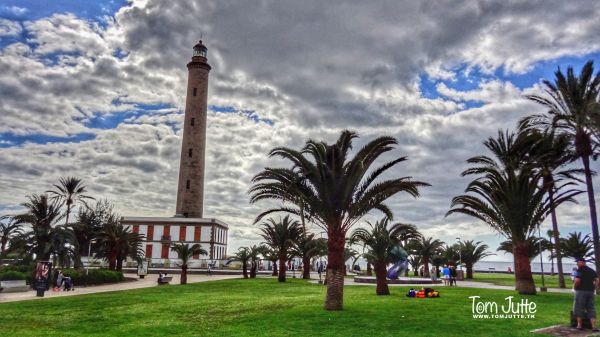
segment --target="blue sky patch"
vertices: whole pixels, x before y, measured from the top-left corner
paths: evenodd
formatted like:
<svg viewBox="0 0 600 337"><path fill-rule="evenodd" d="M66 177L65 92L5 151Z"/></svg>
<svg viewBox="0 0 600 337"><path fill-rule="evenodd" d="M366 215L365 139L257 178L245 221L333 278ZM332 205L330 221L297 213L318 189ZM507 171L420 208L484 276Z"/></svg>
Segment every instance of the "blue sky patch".
<svg viewBox="0 0 600 337"><path fill-rule="evenodd" d="M28 142L39 144L56 143L78 143L84 141L91 140L95 138L95 134L91 133L82 133L68 137L62 137L45 135L41 134L24 135L15 135L9 132L10 133L0 133L0 148L4 148L9 147L18 146Z"/></svg>
<svg viewBox="0 0 600 337"><path fill-rule="evenodd" d="M122 7L127 5L127 1L123 0L98 1L90 0L3 0L0 6L0 17L12 20L24 21L29 20L35 20L58 13L72 13L81 18L97 21L101 24L105 23L102 17L107 15L112 16Z"/></svg>

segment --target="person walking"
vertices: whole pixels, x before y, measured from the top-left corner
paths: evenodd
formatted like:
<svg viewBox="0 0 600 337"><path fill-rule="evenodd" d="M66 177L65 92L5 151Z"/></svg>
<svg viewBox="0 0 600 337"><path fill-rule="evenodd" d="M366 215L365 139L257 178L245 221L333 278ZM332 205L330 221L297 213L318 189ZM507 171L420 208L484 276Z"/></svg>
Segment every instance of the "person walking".
<svg viewBox="0 0 600 337"><path fill-rule="evenodd" d="M447 265L444 265L443 268L443 275L444 285L448 286L449 284L450 286L450 270Z"/></svg>
<svg viewBox="0 0 600 337"><path fill-rule="evenodd" d="M456 286L457 276L457 271L455 266L451 266L450 269L450 283L451 287L452 285Z"/></svg>
<svg viewBox="0 0 600 337"><path fill-rule="evenodd" d="M595 290L599 283L599 280L596 272L586 265L586 260L578 257L577 262L578 269L575 277L574 284L575 293L574 297L573 312L577 321L577 330L583 330L583 325L582 325L584 317L587 317L590 321L592 327L592 331L596 332L600 331L596 326L595 295Z"/></svg>

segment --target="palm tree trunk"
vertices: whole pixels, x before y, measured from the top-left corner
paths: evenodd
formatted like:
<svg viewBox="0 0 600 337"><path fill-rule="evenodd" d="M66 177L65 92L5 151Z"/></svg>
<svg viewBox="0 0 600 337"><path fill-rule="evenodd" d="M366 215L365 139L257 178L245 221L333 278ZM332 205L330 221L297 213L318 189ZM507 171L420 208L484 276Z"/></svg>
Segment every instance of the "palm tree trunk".
<svg viewBox="0 0 600 337"><path fill-rule="evenodd" d="M536 290L532 275L531 268L528 251L528 247L526 242L521 242L517 243L513 243L513 248L515 264L515 270L516 290L521 294L536 294Z"/></svg>
<svg viewBox="0 0 600 337"><path fill-rule="evenodd" d="M67 204L66 218L65 222L65 226L69 225L68 224L70 213L71 205L69 204Z"/></svg>
<svg viewBox="0 0 600 337"><path fill-rule="evenodd" d="M286 282L286 252L282 253L280 253L279 258L279 263L278 278L278 282Z"/></svg>
<svg viewBox="0 0 600 337"><path fill-rule="evenodd" d="M274 263L273 264L272 275L270 276L278 276L278 269L277 265L278 261L276 260L270 262Z"/></svg>
<svg viewBox="0 0 600 337"><path fill-rule="evenodd" d="M366 272L367 276L372 276L372 268L371 263L367 261L367 268Z"/></svg>
<svg viewBox="0 0 600 337"><path fill-rule="evenodd" d="M252 260L251 263L250 274L250 278L256 278L257 266L257 265L256 261Z"/></svg>
<svg viewBox="0 0 600 337"><path fill-rule="evenodd" d="M8 241L8 237L7 236L3 236L0 240L0 256L3 256L5 254L7 242Z"/></svg>
<svg viewBox="0 0 600 337"><path fill-rule="evenodd" d="M180 280L180 284L183 285L187 284L187 275L188 265L183 263L182 268Z"/></svg>
<svg viewBox="0 0 600 337"><path fill-rule="evenodd" d="M418 271L418 267L415 267L413 274L413 276L418 276L419 275Z"/></svg>
<svg viewBox="0 0 600 337"><path fill-rule="evenodd" d="M469 263L465 263L466 271L466 278L471 279L473 278L473 264Z"/></svg>
<svg viewBox="0 0 600 337"><path fill-rule="evenodd" d="M327 277L327 291L325 303L325 310L343 310L343 290L345 274L345 261L344 257L345 237L345 233L339 230L330 230L328 234L328 262L326 279Z"/></svg>
<svg viewBox="0 0 600 337"><path fill-rule="evenodd" d="M116 268L117 253L111 252L108 259L109 261L109 270L115 270Z"/></svg>
<svg viewBox="0 0 600 337"><path fill-rule="evenodd" d="M556 214L554 206L551 211L551 216L553 231L554 245L554 249L556 257L556 263L558 272L559 288L566 288L563 272L562 260L558 227ZM551 204L554 205L554 192L551 188L549 191L549 196Z"/></svg>
<svg viewBox="0 0 600 337"><path fill-rule="evenodd" d="M423 273L423 277L428 278L430 277L429 264L429 258L427 257L423 257L423 266L424 270Z"/></svg>
<svg viewBox="0 0 600 337"><path fill-rule="evenodd" d="M310 279L310 270L311 272L310 263L310 258L308 257L304 257L303 260L303 279Z"/></svg>
<svg viewBox="0 0 600 337"><path fill-rule="evenodd" d="M600 270L600 248L598 228L596 208L593 187L592 178L592 174L590 169L589 156L582 156L586 180L588 199L590 211L590 216L591 220L593 241L594 247L594 251L596 271Z"/></svg>
<svg viewBox="0 0 600 337"><path fill-rule="evenodd" d="M242 268L243 278L246 279L248 278L247 266L247 262L245 261L243 261L242 264Z"/></svg>
<svg viewBox="0 0 600 337"><path fill-rule="evenodd" d="M377 286L376 289L376 294L379 295L388 295L390 294L389 289L386 278L387 270L385 262L380 261L376 261L374 267L375 267L376 281Z"/></svg>
<svg viewBox="0 0 600 337"><path fill-rule="evenodd" d="M116 266L116 271L122 271L123 262L124 258L119 254L117 257Z"/></svg>

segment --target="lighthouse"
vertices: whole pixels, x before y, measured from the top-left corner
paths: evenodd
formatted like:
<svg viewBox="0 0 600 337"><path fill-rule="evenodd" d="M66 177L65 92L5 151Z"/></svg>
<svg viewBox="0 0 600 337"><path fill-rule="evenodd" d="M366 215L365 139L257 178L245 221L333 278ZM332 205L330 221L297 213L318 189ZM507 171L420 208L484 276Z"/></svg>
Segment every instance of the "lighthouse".
<svg viewBox="0 0 600 337"><path fill-rule="evenodd" d="M207 49L200 40L193 48L192 60L187 64L188 74L187 91L180 162L177 199L176 206L176 216L202 218L203 212L206 134L207 110L208 78L211 68L207 61Z"/></svg>
<svg viewBox="0 0 600 337"><path fill-rule="evenodd" d="M157 217L129 216L121 218L121 223L132 231L143 235L147 239L142 248L145 252L145 256L151 266L162 268L173 266L178 262L178 255L170 249L173 244L199 244L209 253L205 255L194 255L189 262L190 268L206 268L210 265L217 268L225 262L227 250L228 225L222 221L212 218L204 218L203 210L207 116L208 80L211 67L208 63L206 46L200 40L193 48L191 60L187 65L188 76L187 83L185 112L184 116L175 213L174 217Z"/></svg>

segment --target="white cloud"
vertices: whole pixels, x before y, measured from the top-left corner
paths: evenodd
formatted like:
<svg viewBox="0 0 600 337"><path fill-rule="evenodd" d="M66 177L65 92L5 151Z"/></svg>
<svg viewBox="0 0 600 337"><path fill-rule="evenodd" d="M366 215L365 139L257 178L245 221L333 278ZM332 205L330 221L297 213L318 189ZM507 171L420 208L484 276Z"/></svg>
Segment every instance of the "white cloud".
<svg viewBox="0 0 600 337"><path fill-rule="evenodd" d="M22 33L22 28L19 22L9 20L1 18L0 19L0 36L16 36Z"/></svg>

